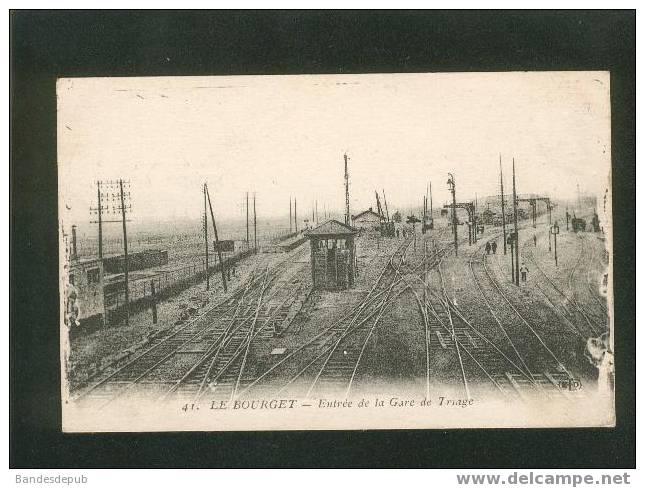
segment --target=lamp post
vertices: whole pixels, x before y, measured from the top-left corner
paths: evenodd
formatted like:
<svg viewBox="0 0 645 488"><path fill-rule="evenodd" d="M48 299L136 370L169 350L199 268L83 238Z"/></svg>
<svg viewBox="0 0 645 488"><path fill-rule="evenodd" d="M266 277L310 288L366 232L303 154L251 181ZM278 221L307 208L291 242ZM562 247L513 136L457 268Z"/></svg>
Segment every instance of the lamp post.
<svg viewBox="0 0 645 488"><path fill-rule="evenodd" d="M552 251L551 240L551 227L549 230L549 244L548 251L550 252Z"/></svg>
<svg viewBox="0 0 645 488"><path fill-rule="evenodd" d="M554 254L556 268L558 266L557 249L557 236L559 233L559 226L557 222L557 220L551 228L551 233L553 234L554 238Z"/></svg>
<svg viewBox="0 0 645 488"><path fill-rule="evenodd" d="M514 241L515 234L514 233L510 233L507 237L507 242L510 247L511 255L511 273L512 281L515 285L516 284L515 277L515 261L514 250L515 246Z"/></svg>
<svg viewBox="0 0 645 488"><path fill-rule="evenodd" d="M447 181L448 188L451 192L453 201L452 210L452 220L453 228L454 242L455 256L459 255L458 254L458 242L457 233L456 210L455 182L454 176L449 172L449 178Z"/></svg>

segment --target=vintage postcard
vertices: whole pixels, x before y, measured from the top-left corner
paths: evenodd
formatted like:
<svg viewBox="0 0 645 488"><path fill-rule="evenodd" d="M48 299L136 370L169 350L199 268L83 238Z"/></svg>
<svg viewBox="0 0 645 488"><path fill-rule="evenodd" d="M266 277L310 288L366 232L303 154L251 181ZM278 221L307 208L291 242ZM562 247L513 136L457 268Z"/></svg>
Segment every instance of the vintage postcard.
<svg viewBox="0 0 645 488"><path fill-rule="evenodd" d="M205 77L63 78L57 82L61 315L60 320L63 430L67 432L370 429L614 426L614 413L610 76L608 72L561 72L447 73Z"/></svg>

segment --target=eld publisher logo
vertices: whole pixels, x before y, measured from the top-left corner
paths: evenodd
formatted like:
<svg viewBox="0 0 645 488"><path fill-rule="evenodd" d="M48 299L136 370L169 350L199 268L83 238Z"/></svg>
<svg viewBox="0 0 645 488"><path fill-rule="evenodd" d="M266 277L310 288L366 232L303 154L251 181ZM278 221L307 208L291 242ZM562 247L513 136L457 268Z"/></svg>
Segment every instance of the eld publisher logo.
<svg viewBox="0 0 645 488"><path fill-rule="evenodd" d="M582 388L582 384L580 380L579 379L569 378L570 379L565 379L558 382L559 388L563 390L574 391L580 390Z"/></svg>

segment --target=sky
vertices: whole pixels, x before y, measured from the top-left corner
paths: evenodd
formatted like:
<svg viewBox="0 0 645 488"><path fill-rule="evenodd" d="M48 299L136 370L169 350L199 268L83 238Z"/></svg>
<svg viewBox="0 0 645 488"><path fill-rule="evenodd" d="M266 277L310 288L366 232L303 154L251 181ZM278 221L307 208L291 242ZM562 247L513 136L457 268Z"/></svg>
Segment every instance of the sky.
<svg viewBox="0 0 645 488"><path fill-rule="evenodd" d="M428 182L432 182L435 207L448 201L447 172L454 173L458 202L499 193L499 163L501 155L506 187L510 188L512 157L516 163L518 193L535 193L556 198L575 198L577 183L584 192L602 194L608 182L611 161L609 78L608 72L513 72L505 73L464 73L132 78L67 78L58 80L58 161L61 216L69 222L83 225L90 220L89 207L96 204L96 180L130 180L132 220L139 222L167 221L199 218L203 210L202 184L207 181L217 219L242 218L244 192L256 192L258 217L272 218L288 215L290 198L297 198L299 215L310 214L315 199L320 213L325 206L342 214L344 205L343 153L349 156L351 214L375 205L374 190L385 191L389 210L421 204Z"/></svg>

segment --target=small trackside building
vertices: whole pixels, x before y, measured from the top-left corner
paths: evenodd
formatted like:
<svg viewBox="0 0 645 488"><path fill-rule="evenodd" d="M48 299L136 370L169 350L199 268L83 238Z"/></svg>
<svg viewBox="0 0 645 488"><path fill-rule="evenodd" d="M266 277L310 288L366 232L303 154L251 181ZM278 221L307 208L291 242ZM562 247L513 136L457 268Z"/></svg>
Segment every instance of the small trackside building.
<svg viewBox="0 0 645 488"><path fill-rule="evenodd" d="M352 224L355 229L364 230L379 230L382 219L383 220L382 216L377 213L370 207L369 209L358 214L352 217Z"/></svg>
<svg viewBox="0 0 645 488"><path fill-rule="evenodd" d="M69 264L68 287L66 294L66 320L71 329L78 325L83 327L88 325L92 327L103 325L105 320L104 295L104 270L102 261L98 259L72 259Z"/></svg>
<svg viewBox="0 0 645 488"><path fill-rule="evenodd" d="M356 255L354 239L357 231L353 228L335 220L329 220L312 229L304 232L310 241L311 251L311 268L313 289L338 290L348 289L354 285L356 268Z"/></svg>

